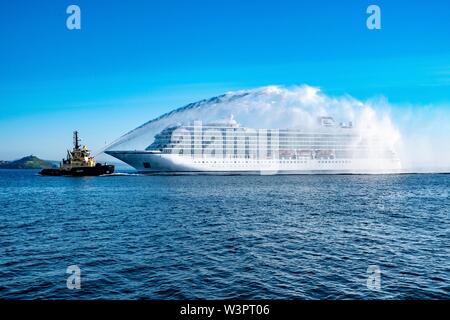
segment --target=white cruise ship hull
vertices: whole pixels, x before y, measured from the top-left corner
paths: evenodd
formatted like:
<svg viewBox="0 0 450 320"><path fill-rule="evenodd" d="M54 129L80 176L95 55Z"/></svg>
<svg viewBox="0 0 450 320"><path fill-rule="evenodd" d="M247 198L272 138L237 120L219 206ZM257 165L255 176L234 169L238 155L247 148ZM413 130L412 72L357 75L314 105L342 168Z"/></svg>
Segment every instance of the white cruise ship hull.
<svg viewBox="0 0 450 320"><path fill-rule="evenodd" d="M282 159L278 160L266 159L246 159L194 157L170 154L164 154L153 151L106 151L106 153L126 163L135 168L138 172L145 173L201 173L224 174L316 174L372 174L399 173L401 170L401 162L397 159L359 159L355 158L349 159Z"/></svg>

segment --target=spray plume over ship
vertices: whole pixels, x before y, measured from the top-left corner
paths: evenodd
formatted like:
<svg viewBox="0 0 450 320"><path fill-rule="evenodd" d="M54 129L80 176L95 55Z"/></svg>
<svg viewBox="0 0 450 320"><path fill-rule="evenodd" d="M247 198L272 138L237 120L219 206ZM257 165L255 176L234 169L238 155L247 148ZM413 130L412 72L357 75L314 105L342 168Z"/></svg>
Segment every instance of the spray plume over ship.
<svg viewBox="0 0 450 320"><path fill-rule="evenodd" d="M163 115L142 125L126 134L106 148L105 152L131 165L139 171L146 172L198 172L283 173L375 173L394 172L400 170L401 165L394 148L400 136L387 115L378 113L373 107L348 96L340 97L330 97L320 92L318 88L302 86L289 89L275 86L227 93L220 96L190 104Z"/></svg>

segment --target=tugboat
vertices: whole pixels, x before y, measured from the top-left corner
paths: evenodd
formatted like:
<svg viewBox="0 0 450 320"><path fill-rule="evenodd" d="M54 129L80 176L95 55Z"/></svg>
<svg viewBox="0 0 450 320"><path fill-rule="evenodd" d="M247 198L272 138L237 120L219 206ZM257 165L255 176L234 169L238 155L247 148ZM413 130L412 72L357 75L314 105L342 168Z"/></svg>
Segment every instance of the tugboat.
<svg viewBox="0 0 450 320"><path fill-rule="evenodd" d="M44 169L38 174L45 176L97 176L105 174L113 174L115 167L112 165L96 163L89 149L84 145L81 147L79 143L78 132L75 130L73 137L74 147L72 151L67 150L67 158L62 160L59 169Z"/></svg>

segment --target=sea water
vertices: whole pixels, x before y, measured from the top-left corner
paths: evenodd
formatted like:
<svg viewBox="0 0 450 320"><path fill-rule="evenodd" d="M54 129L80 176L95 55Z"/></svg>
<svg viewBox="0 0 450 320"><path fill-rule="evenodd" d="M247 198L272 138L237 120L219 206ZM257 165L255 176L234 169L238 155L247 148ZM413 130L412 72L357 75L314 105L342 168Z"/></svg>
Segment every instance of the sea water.
<svg viewBox="0 0 450 320"><path fill-rule="evenodd" d="M124 175L79 178L63 177L40 177L35 170L0 170L0 298L17 299L302 299L450 299L450 174L375 175L218 176L160 176ZM79 268L80 289L69 289L69 265ZM374 269L378 280L373 283Z"/></svg>

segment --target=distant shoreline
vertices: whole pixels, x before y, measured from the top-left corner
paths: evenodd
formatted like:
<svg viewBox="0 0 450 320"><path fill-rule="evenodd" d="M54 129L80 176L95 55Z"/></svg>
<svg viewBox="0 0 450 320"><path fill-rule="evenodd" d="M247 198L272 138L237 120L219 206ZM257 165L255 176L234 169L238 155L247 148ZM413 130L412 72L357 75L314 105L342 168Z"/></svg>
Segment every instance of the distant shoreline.
<svg viewBox="0 0 450 320"><path fill-rule="evenodd" d="M30 155L17 160L11 161L0 161L0 169L45 169L54 168L57 166L56 165L53 161L43 160L33 155Z"/></svg>

